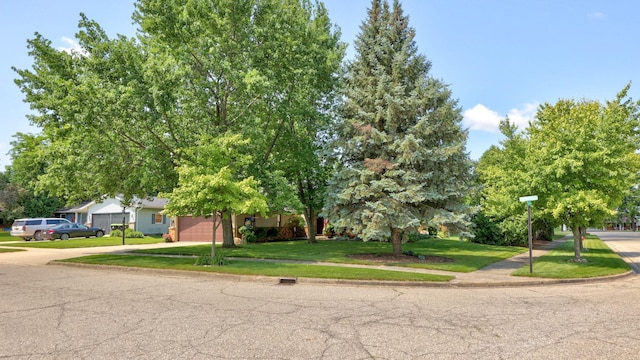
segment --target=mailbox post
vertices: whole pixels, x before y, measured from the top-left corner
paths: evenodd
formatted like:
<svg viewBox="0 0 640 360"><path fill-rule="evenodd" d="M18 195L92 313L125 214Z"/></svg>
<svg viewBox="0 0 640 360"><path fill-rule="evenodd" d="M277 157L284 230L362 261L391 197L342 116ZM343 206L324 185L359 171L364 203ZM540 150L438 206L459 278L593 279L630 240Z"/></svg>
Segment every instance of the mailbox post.
<svg viewBox="0 0 640 360"><path fill-rule="evenodd" d="M532 231L531 210L532 202L538 200L538 196L534 195L535 196L530 196L520 197L519 200L521 202L526 202L528 210L528 235L529 255L529 263L530 273L534 272L533 271L532 260Z"/></svg>

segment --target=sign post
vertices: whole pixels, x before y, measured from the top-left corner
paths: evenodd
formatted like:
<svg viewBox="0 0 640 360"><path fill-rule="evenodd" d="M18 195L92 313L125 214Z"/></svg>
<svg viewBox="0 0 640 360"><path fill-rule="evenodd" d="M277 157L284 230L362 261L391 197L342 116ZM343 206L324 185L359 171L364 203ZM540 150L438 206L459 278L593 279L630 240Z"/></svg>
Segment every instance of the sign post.
<svg viewBox="0 0 640 360"><path fill-rule="evenodd" d="M530 196L520 197L519 200L521 202L526 202L528 210L528 235L529 255L529 263L530 273L534 272L533 271L532 260L532 231L531 210L532 202L538 200L538 196L534 195L535 196Z"/></svg>
<svg viewBox="0 0 640 360"><path fill-rule="evenodd" d="M126 209L124 205L122 207L122 214L123 218L122 223L122 245L125 245L125 226L126 216L125 211Z"/></svg>

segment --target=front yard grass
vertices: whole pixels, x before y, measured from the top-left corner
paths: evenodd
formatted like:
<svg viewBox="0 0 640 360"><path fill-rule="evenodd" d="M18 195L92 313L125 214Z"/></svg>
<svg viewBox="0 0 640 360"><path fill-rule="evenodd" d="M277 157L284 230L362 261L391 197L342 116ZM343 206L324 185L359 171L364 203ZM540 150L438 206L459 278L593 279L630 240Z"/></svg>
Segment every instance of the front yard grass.
<svg viewBox="0 0 640 360"><path fill-rule="evenodd" d="M111 255L103 254L62 260L58 262L64 262L150 268L222 273L227 274L283 277L322 278L356 280L444 282L454 279L452 276L393 271L376 269L329 266L275 262L263 262L235 260L224 266L213 266L207 267L194 265L195 258L133 255Z"/></svg>
<svg viewBox="0 0 640 360"><path fill-rule="evenodd" d="M624 273L631 270L630 266L614 252L608 248L606 244L596 236L588 234L584 242L585 251L582 252L582 257L588 261L584 263L573 262L574 255L573 242L572 240L567 241L547 254L536 259L533 264L533 273L529 274L529 266L527 265L515 271L512 275L534 277L564 279L586 278L615 275Z"/></svg>
<svg viewBox="0 0 640 360"><path fill-rule="evenodd" d="M361 254L388 254L392 253L391 244L387 242L369 242L338 240L322 240L315 244L309 244L305 241L296 241L246 244L230 249L223 249L226 257L261 259L292 260L372 265L382 265L375 261L352 259L348 255ZM388 265L459 272L471 272L498 261L506 259L526 251L526 248L484 245L461 241L456 238L422 240L414 243L403 244L403 250L409 250L422 255L443 257L453 260L448 262L414 263L384 263ZM134 251L141 254L186 255L198 256L202 254L211 254L211 245L190 246L157 249L139 250Z"/></svg>
<svg viewBox="0 0 640 360"><path fill-rule="evenodd" d="M9 231L0 231L0 242L15 241L23 240L20 238L11 236Z"/></svg>
<svg viewBox="0 0 640 360"><path fill-rule="evenodd" d="M28 242L24 241L18 243L4 244L2 246L45 248L63 249L93 247L110 246L115 246L122 245L122 238L105 236L106 237L94 238L81 238L66 240L54 240L56 241L45 240L37 241L33 240ZM143 238L125 238L125 244L130 245L151 244L165 241L159 236L147 236Z"/></svg>

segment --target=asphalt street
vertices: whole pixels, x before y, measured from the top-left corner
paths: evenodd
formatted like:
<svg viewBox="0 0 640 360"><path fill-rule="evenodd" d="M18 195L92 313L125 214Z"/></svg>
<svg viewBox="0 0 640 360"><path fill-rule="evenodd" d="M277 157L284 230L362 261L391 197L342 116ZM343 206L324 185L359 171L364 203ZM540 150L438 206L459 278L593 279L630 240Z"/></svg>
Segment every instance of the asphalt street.
<svg viewBox="0 0 640 360"><path fill-rule="evenodd" d="M218 276L97 268L84 268L18 263L0 254L0 358L17 359L388 359L637 359L640 348L640 276L631 276L604 282L487 288L442 288L358 285L314 284L279 285L268 279L251 278L246 281ZM637 235L624 233L608 237L597 234L625 253L628 260L636 257Z"/></svg>

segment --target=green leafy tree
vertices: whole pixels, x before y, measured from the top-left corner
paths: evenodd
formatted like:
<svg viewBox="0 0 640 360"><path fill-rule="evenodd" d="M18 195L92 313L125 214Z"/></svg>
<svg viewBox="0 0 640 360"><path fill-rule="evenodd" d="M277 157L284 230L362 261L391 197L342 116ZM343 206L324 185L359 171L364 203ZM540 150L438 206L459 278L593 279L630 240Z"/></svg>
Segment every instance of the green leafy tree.
<svg viewBox="0 0 640 360"><path fill-rule="evenodd" d="M251 141L245 150L253 155L254 163L246 168L245 175L261 179L271 203L280 209L296 195L293 181L283 178L284 171L275 165L274 150L283 145L285 129L296 128L298 122L317 121L323 112L322 101L327 100L334 84L333 74L342 55L324 8L309 1L249 0L138 0L133 19L139 27L138 37L132 39L120 36L110 40L97 23L81 16L77 37L83 51L70 55L52 48L50 42L38 34L29 43L30 54L34 59L33 70L16 70L20 78L16 81L36 113L30 120L42 128L49 141L48 151L54 160L47 168L44 186L70 200L94 198L108 194L124 194L126 198L141 197L171 190L178 182L177 168L192 155L187 149L207 135L239 134ZM231 221L223 218L224 246L233 246ZM268 185L289 183L285 188Z"/></svg>
<svg viewBox="0 0 640 360"><path fill-rule="evenodd" d="M637 104L627 97L629 84L614 99L603 104L596 101L559 100L555 105L546 104L542 105L529 129L530 139L528 150L530 154L529 173L533 190L541 196L536 207L570 227L573 231L575 259L581 261L581 237L588 226L601 226L605 218L612 217L631 187L637 183L637 170L640 165L638 130L640 126Z"/></svg>
<svg viewBox="0 0 640 360"><path fill-rule="evenodd" d="M24 212L24 209L20 201L22 189L18 187L10 181L10 169L8 166L6 171L0 173L0 224L10 224L15 219L23 216Z"/></svg>
<svg viewBox="0 0 640 360"><path fill-rule="evenodd" d="M20 133L16 133L11 143L12 147L9 154L12 161L11 165L7 167L7 177L9 182L2 196L6 199L5 206L6 215L10 220L18 217L43 217L50 216L63 204L62 200L46 189L39 186L39 180L46 172L47 167L51 163L46 151L48 142L45 136Z"/></svg>
<svg viewBox="0 0 640 360"><path fill-rule="evenodd" d="M169 199L165 212L172 216L182 216L186 215L201 216L209 216L213 217L212 257L215 257L216 230L220 224L219 219L229 219L233 213L256 213L267 214L268 210L266 199L259 191L259 182L252 177L243 177L239 176L240 169L250 161L250 156L244 155L238 150L248 142L243 140L237 135L214 138L205 138L193 148L184 150L190 153L189 159L178 168L179 178L178 184L171 193L162 194Z"/></svg>
<svg viewBox="0 0 640 360"><path fill-rule="evenodd" d="M258 55L258 62L279 64L272 73L274 79L269 85L281 100L264 115L270 120L269 127L261 128L261 132L274 134L269 137L259 134L255 138L269 140L262 145L266 148L264 161L257 164L263 173L273 175L260 178L270 178L269 183L263 182L263 186L269 186L269 194L295 195L295 199L280 198L279 204L271 208L278 210L291 209L304 214L309 232L309 242L315 243L316 218L323 205L330 167L324 154L337 94L336 90L339 84L339 72L345 46L339 42L339 32L333 29L326 10L320 2L312 7L311 2L304 0L300 7L288 5L286 12L288 32L270 40L283 45L282 50ZM282 174L285 183L272 174Z"/></svg>
<svg viewBox="0 0 640 360"><path fill-rule="evenodd" d="M424 56L418 54L414 39L414 30L410 27L398 0L394 2L391 10L387 1L373 0L356 42L356 59L347 66L345 84L344 123L341 129L339 155L342 163L331 182L327 205L327 211L335 227L352 230L364 240L391 240L394 255L401 255L403 233L415 231L421 226L445 224L465 228L468 223L468 208L463 201L469 189L470 169L471 163L465 151L467 133L459 126L462 117L456 101L451 98L451 92L445 84L429 75L430 64Z"/></svg>
<svg viewBox="0 0 640 360"><path fill-rule="evenodd" d="M19 76L16 82L25 95L25 99L37 113L30 115L31 122L42 128L45 139L41 150L48 161L44 170L46 176L39 177L39 186L72 203L109 195L123 194L129 200L136 195L143 197L171 187L177 178L173 170L175 157L171 156L172 148L166 144L166 128L154 109L150 83L146 81L143 66L147 57L135 40L122 37L110 40L98 24L81 15L77 37L83 51L71 54L54 49L49 41L39 34L28 42L29 54L35 59L32 70L16 70Z"/></svg>
<svg viewBox="0 0 640 360"><path fill-rule="evenodd" d="M500 238L486 239L483 234L475 241L487 240L484 242L505 245L527 245L526 208L519 201L519 197L532 194L527 173L527 148L528 140L523 133L518 132L516 125L507 118L500 122L499 128L505 139L501 141L500 146L492 146L482 155L475 169L479 182L482 186L480 204L482 217L477 218L483 220L477 225L489 226L494 223L499 232L491 231L483 232L476 228L476 231L486 235L490 234ZM536 210L534 214L536 220L541 216ZM537 225L535 220L533 225Z"/></svg>

